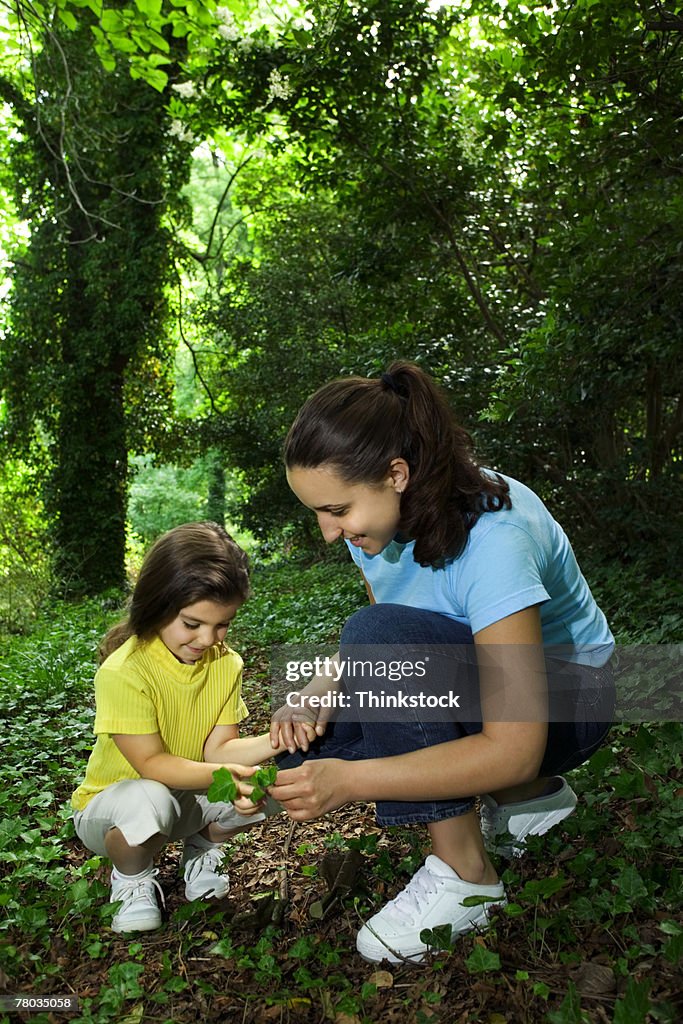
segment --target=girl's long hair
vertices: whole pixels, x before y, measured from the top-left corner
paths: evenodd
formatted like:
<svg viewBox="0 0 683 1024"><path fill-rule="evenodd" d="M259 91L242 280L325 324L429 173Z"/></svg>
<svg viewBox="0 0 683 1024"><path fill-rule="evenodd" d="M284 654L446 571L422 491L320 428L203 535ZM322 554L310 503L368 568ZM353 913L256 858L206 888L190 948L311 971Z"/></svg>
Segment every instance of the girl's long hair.
<svg viewBox="0 0 683 1024"><path fill-rule="evenodd" d="M129 603L127 617L106 633L100 645L101 662L133 635L148 641L162 628L174 619L183 608L203 600L227 603L246 599L249 592L249 568L247 555L220 525L208 521L184 524L172 529L156 540L145 557Z"/></svg>
<svg viewBox="0 0 683 1024"><path fill-rule="evenodd" d="M408 361L395 361L380 378L347 377L331 381L314 393L303 405L285 440L284 457L287 468L314 468L327 465L349 483L379 484L389 473L392 460L401 456L410 468L410 481L401 498L400 531L415 541L414 558L420 565L438 567L462 553L470 530L482 514L512 507L507 484L501 476L484 473L475 460L470 435L458 424L441 390L423 370Z"/></svg>

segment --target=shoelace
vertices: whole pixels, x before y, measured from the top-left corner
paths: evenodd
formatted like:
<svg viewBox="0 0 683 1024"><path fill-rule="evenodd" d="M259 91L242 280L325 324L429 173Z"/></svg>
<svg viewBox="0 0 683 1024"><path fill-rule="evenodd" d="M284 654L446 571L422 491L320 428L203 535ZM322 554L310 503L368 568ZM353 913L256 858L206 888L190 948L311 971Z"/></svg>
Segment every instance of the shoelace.
<svg viewBox="0 0 683 1024"><path fill-rule="evenodd" d="M408 921L414 920L415 916L421 912L422 908L427 902L428 898L438 892L438 879L423 865L407 885L387 906L391 906L392 914L396 914Z"/></svg>
<svg viewBox="0 0 683 1024"><path fill-rule="evenodd" d="M116 899L122 900L124 904L133 899L144 898L153 906L157 906L153 893L155 887L159 895L162 906L165 910L165 898L161 886L156 879L159 869L154 869L151 874L141 879L132 881L123 881L117 878Z"/></svg>
<svg viewBox="0 0 683 1024"><path fill-rule="evenodd" d="M224 861L224 855L219 847L216 847L204 850L197 848L197 853L194 857L190 857L186 865L186 880L191 881L197 877L202 871L207 870L215 874L217 867Z"/></svg>

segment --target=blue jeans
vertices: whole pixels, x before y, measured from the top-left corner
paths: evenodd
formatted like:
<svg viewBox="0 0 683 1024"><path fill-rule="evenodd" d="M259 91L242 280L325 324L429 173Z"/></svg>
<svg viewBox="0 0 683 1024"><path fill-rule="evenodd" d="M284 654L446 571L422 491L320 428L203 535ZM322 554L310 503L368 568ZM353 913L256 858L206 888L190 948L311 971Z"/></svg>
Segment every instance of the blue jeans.
<svg viewBox="0 0 683 1024"><path fill-rule="evenodd" d="M416 650L428 651L435 670L428 688L434 694L446 685L468 694L466 721L452 714L427 714L420 708L401 708L400 717L387 722L381 711L374 714L357 713L368 685L365 676L358 679L348 672L343 676L344 691L354 712L329 723L325 734L313 743L307 753L282 754L276 759L280 768L296 767L306 759L333 758L360 760L397 755L451 741L482 731L481 718L471 712L478 709L478 684L472 634L468 626L439 614L405 606L381 603L364 607L349 618L341 632L340 661L350 664L355 660L348 652L366 651L376 645L378 661L386 661L389 650L392 664L415 663ZM611 667L595 668L545 659L552 719L555 694L560 720L549 720L546 749L538 776L552 776L576 767L589 758L603 743L612 722L615 698ZM473 796L468 798L415 801L378 801L376 809L378 823L386 826L419 822L433 823L469 812L474 805ZM418 683L403 676L394 679L382 677L382 693L405 691Z"/></svg>

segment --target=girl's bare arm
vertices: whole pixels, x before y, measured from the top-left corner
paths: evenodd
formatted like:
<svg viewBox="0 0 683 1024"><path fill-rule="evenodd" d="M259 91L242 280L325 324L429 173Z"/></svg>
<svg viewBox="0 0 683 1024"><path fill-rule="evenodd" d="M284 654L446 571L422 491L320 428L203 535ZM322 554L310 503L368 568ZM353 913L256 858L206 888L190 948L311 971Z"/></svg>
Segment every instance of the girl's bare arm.
<svg viewBox="0 0 683 1024"><path fill-rule="evenodd" d="M141 778L150 779L160 782L171 789L206 791L213 781L213 772L222 767L229 769L237 784L241 798L247 798L252 788L246 780L255 771L254 767L243 763L213 762L198 762L169 753L165 750L159 733L142 735L117 734L112 737L119 750ZM239 806L240 813L251 813L252 809L259 810L258 805L250 805L249 801L240 799Z"/></svg>

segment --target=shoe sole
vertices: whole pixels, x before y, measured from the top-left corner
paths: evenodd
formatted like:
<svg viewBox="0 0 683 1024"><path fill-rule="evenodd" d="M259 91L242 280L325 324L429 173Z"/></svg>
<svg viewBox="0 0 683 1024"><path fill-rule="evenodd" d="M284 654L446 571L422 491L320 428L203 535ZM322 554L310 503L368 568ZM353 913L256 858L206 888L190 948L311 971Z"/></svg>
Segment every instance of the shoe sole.
<svg viewBox="0 0 683 1024"><path fill-rule="evenodd" d="M370 936L373 940L372 945L364 943L364 938L359 931L356 940L356 949L360 956L367 962L376 964L384 960L394 964L405 963L418 966L424 963L428 950L422 944L412 952L402 953L398 950L385 945L380 938L375 936L370 932ZM381 946L381 951L376 948L377 943Z"/></svg>
<svg viewBox="0 0 683 1024"><path fill-rule="evenodd" d="M111 927L112 931L118 934L153 931L157 929L161 926L162 922L160 917L153 919L154 918L143 919L137 922L122 926L112 922Z"/></svg>
<svg viewBox="0 0 683 1024"><path fill-rule="evenodd" d="M387 961L392 964L405 964L409 966L418 966L422 967L427 965L426 958L426 951L419 952L412 956L405 956L400 958L394 955L388 950L380 957L367 953L357 946L357 952L365 962L377 965L383 961Z"/></svg>
<svg viewBox="0 0 683 1024"><path fill-rule="evenodd" d="M493 846L493 852L498 855L510 858L523 856L526 851L526 839L530 836L543 836L551 829L574 813L575 805L570 808L562 808L548 814L543 823L543 827L536 831L532 830L504 842Z"/></svg>
<svg viewBox="0 0 683 1024"><path fill-rule="evenodd" d="M191 893L186 886L185 893L186 899L190 902L198 900L217 899L221 899L227 895L229 891L229 886L226 886L220 889L212 888L191 894Z"/></svg>
<svg viewBox="0 0 683 1024"><path fill-rule="evenodd" d="M356 949L360 956L367 962L376 964L384 960L394 964L404 964L418 966L423 966L431 948L421 946L413 951L403 953L394 947L391 947L391 943L385 944L382 939L375 935L366 923L365 928L369 931L372 938L382 947L379 952L374 945L366 944L361 930L358 934L356 940ZM454 933L451 940L453 944L459 937L473 931L486 931L490 926L488 914L489 909L502 908L507 904L507 899L501 899L486 905L488 911L467 926Z"/></svg>

